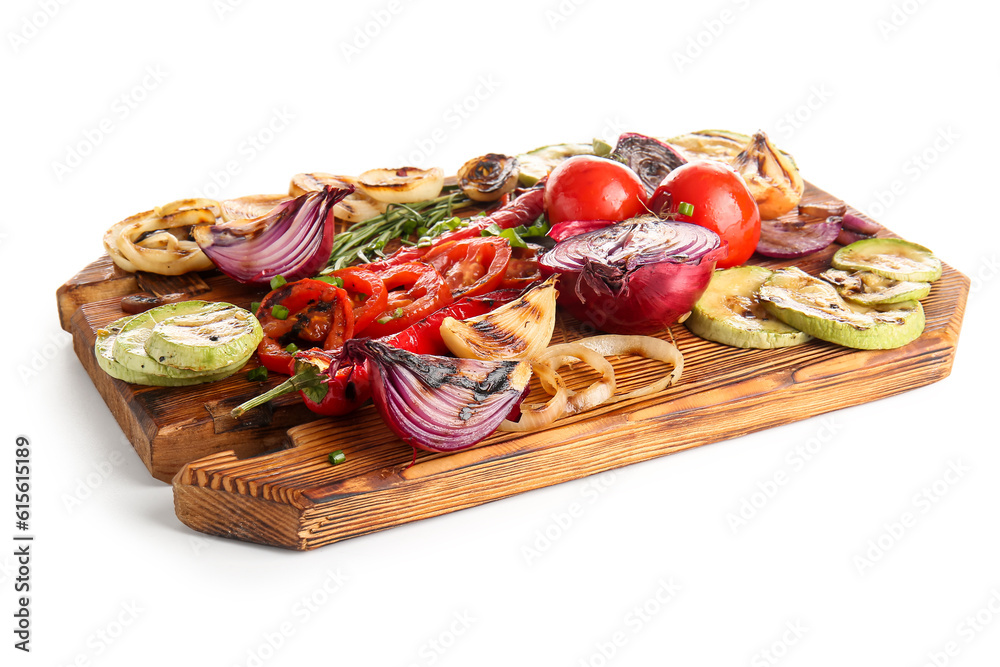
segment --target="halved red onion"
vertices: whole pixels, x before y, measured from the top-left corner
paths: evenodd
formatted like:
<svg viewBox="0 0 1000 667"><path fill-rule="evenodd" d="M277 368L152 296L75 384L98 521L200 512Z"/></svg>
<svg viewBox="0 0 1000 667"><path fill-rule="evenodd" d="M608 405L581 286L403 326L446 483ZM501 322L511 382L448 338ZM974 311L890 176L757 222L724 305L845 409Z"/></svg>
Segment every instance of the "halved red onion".
<svg viewBox="0 0 1000 667"><path fill-rule="evenodd" d="M411 446L434 452L452 452L473 446L492 434L500 424L520 403L528 386L532 370L526 361L486 361L417 354L392 347L372 339L351 339L344 344L343 357L345 362L366 363L375 406L390 429Z"/></svg>
<svg viewBox="0 0 1000 667"><path fill-rule="evenodd" d="M568 238L559 243L539 260L543 275L560 274L560 303L575 317L609 333L650 334L665 329L690 309L706 289L716 262L726 251L726 246L713 231L695 224L664 220L648 215Z"/></svg>
<svg viewBox="0 0 1000 667"><path fill-rule="evenodd" d="M762 220L760 238L755 252L768 257L779 258L798 258L825 248L836 240L841 229L841 217L831 216L823 220Z"/></svg>
<svg viewBox="0 0 1000 667"><path fill-rule="evenodd" d="M235 223L199 226L192 231L194 239L219 270L239 282L253 284L267 283L271 278L280 275L290 282L316 275L328 262L334 236L334 205L353 191L353 187L340 189L327 186L322 191L310 192L282 204L260 217Z"/></svg>
<svg viewBox="0 0 1000 667"><path fill-rule="evenodd" d="M625 164L638 174L646 188L647 194L651 196L667 174L687 161L675 148L655 138L636 133L623 133L619 138L611 157Z"/></svg>

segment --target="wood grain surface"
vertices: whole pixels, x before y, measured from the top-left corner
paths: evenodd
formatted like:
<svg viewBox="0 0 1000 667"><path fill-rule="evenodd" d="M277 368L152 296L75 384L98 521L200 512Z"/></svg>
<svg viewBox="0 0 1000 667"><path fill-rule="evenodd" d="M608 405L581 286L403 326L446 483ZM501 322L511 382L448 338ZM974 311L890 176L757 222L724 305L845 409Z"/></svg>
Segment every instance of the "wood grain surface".
<svg viewBox="0 0 1000 667"><path fill-rule="evenodd" d="M125 288L120 280L108 282L115 294L85 303L68 319L78 355L150 472L159 479L173 479L175 511L182 522L201 532L294 549L309 549L686 449L738 436L911 390L946 377L951 370L969 287L968 279L948 265L923 304L928 322L921 338L902 348L883 351L856 351L820 341L778 350L742 350L698 339L678 324L661 335L677 344L686 362L680 383L652 396L600 408L559 422L546 430L527 434L496 434L475 448L451 454L413 453L384 424L370 405L347 417L315 420L293 395L253 411L237 422L228 416L228 409L279 382L251 383L244 376L254 363L229 379L212 384L180 388L140 387L109 378L97 365L92 352L96 329L123 315L118 304ZM631 357L612 359L621 392L644 385L664 370L655 362ZM245 307L262 295L214 273L203 274L209 290L197 298L225 300ZM750 262L772 267L796 265L814 275L828 267L837 245L794 262L753 258ZM592 334L561 312L553 343ZM83 295L84 275L100 274L101 259L60 290L60 313L67 293ZM592 380L585 367L572 367L564 374L571 386L584 386ZM828 201L831 196L809 184L804 201ZM338 448L346 452L346 463L332 467L327 455ZM879 236L895 236L886 229Z"/></svg>

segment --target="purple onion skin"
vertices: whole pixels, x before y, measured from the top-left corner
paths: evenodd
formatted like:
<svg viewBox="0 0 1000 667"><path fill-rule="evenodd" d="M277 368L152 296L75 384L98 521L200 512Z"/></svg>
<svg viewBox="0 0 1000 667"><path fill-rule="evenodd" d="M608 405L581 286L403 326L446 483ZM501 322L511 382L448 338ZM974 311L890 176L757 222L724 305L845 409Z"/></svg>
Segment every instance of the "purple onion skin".
<svg viewBox="0 0 1000 667"><path fill-rule="evenodd" d="M823 220L803 221L761 220L761 234L756 250L758 254L768 257L782 259L799 258L826 248L836 240L842 229L841 217L831 216Z"/></svg>
<svg viewBox="0 0 1000 667"><path fill-rule="evenodd" d="M691 309L707 288L718 259L725 255L726 245L712 251L696 264L676 264L665 262L641 266L629 274L621 291L617 294L607 289L597 289L582 273L560 273L558 303L577 319L592 325L598 330L613 334L650 335L665 330ZM546 266L542 265L543 275L548 275Z"/></svg>
<svg viewBox="0 0 1000 667"><path fill-rule="evenodd" d="M410 446L428 451L444 453L458 451L474 446L492 434L504 419L519 406L528 387L514 387L509 381L509 374L519 362L484 362L418 354L396 349L368 339L353 339L344 344L344 359L358 363L363 359L369 375L373 401L379 414L392 431ZM477 387L483 392L468 391L470 400L463 402L470 407L464 418L455 412L456 402L444 403L436 393L451 390L452 398L476 384L466 375L461 375L455 371L461 364L470 367L494 368Z"/></svg>
<svg viewBox="0 0 1000 667"><path fill-rule="evenodd" d="M710 233L719 244L698 259L685 262L668 261L656 261L625 269L589 260L578 270L547 264L545 255L539 263L544 277L559 273L559 304L575 317L602 331L615 334L648 335L663 331L691 309L707 288L717 261L726 255L728 246L710 231L699 228L702 233ZM623 230L628 227L628 223L619 223ZM606 279L613 274L613 280Z"/></svg>
<svg viewBox="0 0 1000 667"><path fill-rule="evenodd" d="M268 218L268 224L260 231L246 234L246 228L223 224L195 229L195 237L202 249L221 272L241 283L256 285L266 284L274 277L280 275L290 282L316 275L328 261L334 238L334 205L353 191L353 187L346 189L337 189L326 187L323 191L307 193L281 205L261 218ZM301 213L307 205L316 205L308 220L301 219ZM315 229L303 236L300 227L306 223ZM275 255L282 256L279 261L274 260Z"/></svg>

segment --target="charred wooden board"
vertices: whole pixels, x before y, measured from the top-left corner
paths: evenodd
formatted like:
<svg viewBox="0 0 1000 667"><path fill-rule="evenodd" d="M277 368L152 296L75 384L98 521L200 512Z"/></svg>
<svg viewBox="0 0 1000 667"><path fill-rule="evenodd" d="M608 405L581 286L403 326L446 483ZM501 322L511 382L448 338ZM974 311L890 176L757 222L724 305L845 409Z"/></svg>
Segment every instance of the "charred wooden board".
<svg viewBox="0 0 1000 667"><path fill-rule="evenodd" d="M678 325L662 335L674 339L686 359L681 383L655 396L600 408L532 434L497 434L474 449L450 455L420 453L411 467L412 452L388 430L370 405L347 417L315 421L295 397L285 397L237 422L227 415L231 407L279 382L251 383L245 379L254 362L230 379L211 384L177 388L138 387L110 378L98 367L92 351L96 329L122 316L120 297L141 287L124 285L127 275L100 282L112 269L106 259L94 263L60 290L60 313L73 308L72 296L83 305L66 317L78 356L152 475L173 482L176 515L186 524L202 532L295 549L306 549L488 502L496 499L904 392L945 378L951 370L969 288L969 279L948 266L923 303L928 324L919 340L893 351L856 351L818 341L780 350L741 350L701 340ZM202 277L209 289L196 298L228 301L245 307L263 295L210 272ZM613 361L623 390L642 385L657 374L656 363L627 357ZM827 268L836 246L797 261L750 260L771 267L796 265L814 275ZM581 336L577 322L561 315L555 342ZM806 192L806 202L828 201L830 195L810 185ZM347 463L331 467L327 454L339 448L345 451ZM569 369L568 382L587 383L586 369ZM608 442L629 442L609 458Z"/></svg>

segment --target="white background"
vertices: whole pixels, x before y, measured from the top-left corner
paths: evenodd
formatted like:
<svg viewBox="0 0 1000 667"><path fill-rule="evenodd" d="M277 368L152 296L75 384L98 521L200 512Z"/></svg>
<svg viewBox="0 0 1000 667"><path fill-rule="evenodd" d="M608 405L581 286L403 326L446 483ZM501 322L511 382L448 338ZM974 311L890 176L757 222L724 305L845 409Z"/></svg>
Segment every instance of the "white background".
<svg viewBox="0 0 1000 667"><path fill-rule="evenodd" d="M1000 651L1000 462L996 424L998 256L997 157L998 8L994 3L893 1L809 3L786 0L642 3L616 0L489 3L367 0L355 3L55 2L12 0L3 4L1 254L6 284L3 330L4 402L0 540L13 535L13 442L18 433L31 437L33 452L32 654L13 650L13 549L0 549L2 664L68 665L204 664L551 665L851 665L995 664ZM651 462L301 554L197 535L176 521L170 487L149 478L80 365L56 319L55 289L102 252L101 235L114 221L191 194L281 192L296 171L352 172L411 161L452 171L471 156L633 131L663 136L715 126L749 133L761 127L795 156L806 178L849 201L974 278L953 374L943 382L896 397ZM736 531L726 518L782 471L789 479ZM811 440L822 447L800 466L788 454ZM894 538L889 531L907 512L916 522ZM871 567L858 565L880 539ZM575 502L583 509L568 525L565 516ZM934 503L917 496L937 483Z"/></svg>

